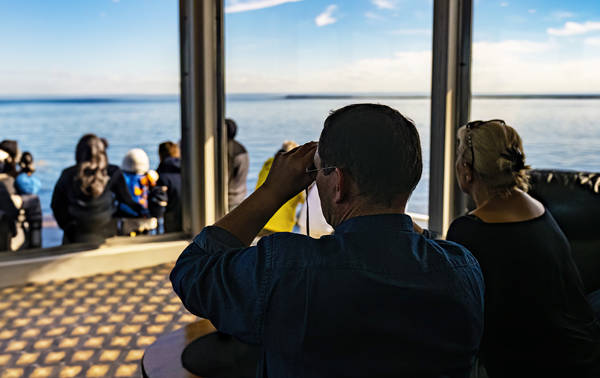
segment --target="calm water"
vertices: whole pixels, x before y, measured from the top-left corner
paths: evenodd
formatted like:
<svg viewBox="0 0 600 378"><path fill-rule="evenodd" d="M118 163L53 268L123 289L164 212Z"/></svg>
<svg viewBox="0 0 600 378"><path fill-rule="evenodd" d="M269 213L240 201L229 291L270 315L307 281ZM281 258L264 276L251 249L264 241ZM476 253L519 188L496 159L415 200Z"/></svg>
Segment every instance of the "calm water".
<svg viewBox="0 0 600 378"><path fill-rule="evenodd" d="M90 131L110 140L109 160L118 165L129 148L139 147L147 151L153 168L158 164L157 146L160 142L168 140L178 141L180 137L180 123L179 104L176 98L162 98L151 101L55 103L0 102L0 139L17 139L22 150L33 152L38 165L37 175L42 181L41 197L44 214L52 214L49 206L53 187L63 168L74 164L74 148L80 136ZM472 119L502 118L517 128L523 138L529 164L536 168L558 168L600 171L600 100L498 99L474 99L472 105ZM274 154L284 140L290 139L300 143L317 139L325 119L329 111L357 101L347 100L317 99L288 100L277 98L244 96L231 98L227 101L227 114L236 120L239 128L238 138L250 152L249 191L253 190L260 169L264 160ZM429 142L429 100L423 99L374 100L359 100L389 104L414 120L421 135L425 161L423 177L408 206L409 211L427 213ZM60 244L60 233L55 230L44 230L44 246Z"/></svg>

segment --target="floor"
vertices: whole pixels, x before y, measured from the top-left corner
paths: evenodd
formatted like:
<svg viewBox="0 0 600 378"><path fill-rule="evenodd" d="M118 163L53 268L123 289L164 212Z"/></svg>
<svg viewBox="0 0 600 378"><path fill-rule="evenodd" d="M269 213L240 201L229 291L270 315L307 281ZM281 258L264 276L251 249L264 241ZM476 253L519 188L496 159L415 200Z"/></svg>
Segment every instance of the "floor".
<svg viewBox="0 0 600 378"><path fill-rule="evenodd" d="M164 264L154 267L47 283L16 286L0 289L0 378L9 377L140 377L140 361L146 347L154 342L161 334L175 330L198 319L186 311L173 291L168 276L173 264Z"/></svg>

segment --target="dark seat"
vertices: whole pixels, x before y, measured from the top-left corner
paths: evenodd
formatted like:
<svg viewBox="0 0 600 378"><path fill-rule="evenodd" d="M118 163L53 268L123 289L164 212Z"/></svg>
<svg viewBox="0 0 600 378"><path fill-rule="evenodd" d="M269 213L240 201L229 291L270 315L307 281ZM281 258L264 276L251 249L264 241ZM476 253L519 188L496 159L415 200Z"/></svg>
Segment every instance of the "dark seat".
<svg viewBox="0 0 600 378"><path fill-rule="evenodd" d="M0 251L9 250L10 246L11 234L12 236L10 225L10 221L7 215L4 211L0 210Z"/></svg>
<svg viewBox="0 0 600 378"><path fill-rule="evenodd" d="M600 173L561 170L530 170L531 195L543 203L550 211L570 242L574 259L579 269L587 294L600 289Z"/></svg>
<svg viewBox="0 0 600 378"><path fill-rule="evenodd" d="M142 373L144 377L155 378L179 378L212 377L216 378L229 377L243 378L255 376L257 362L259 357L259 348L243 344L230 336L218 333L210 322L204 319L162 336L146 349L142 362Z"/></svg>

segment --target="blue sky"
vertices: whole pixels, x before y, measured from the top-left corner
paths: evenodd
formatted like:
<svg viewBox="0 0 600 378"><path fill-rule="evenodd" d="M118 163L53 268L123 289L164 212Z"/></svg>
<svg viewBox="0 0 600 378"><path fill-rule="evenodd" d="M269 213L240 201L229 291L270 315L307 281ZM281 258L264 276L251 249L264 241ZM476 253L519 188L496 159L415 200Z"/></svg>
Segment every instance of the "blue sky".
<svg viewBox="0 0 600 378"><path fill-rule="evenodd" d="M229 92L272 92L295 93L330 92L428 92L430 87L432 0L226 0L226 87ZM0 0L0 95L61 94L177 93L179 80L178 21L178 0ZM600 93L600 3L596 0L559 1L555 0L475 0L473 76L473 90L478 93Z"/></svg>

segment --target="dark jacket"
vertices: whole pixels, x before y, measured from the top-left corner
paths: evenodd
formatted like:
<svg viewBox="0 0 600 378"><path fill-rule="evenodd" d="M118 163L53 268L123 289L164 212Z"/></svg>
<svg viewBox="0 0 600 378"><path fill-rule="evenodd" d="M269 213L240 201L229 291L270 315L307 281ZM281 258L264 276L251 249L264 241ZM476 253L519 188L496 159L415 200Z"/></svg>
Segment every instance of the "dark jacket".
<svg viewBox="0 0 600 378"><path fill-rule="evenodd" d="M9 176L4 174L0 174L0 211L2 214L1 218L8 226L8 230L10 233L9 237L14 236L16 232L15 223L17 219L18 214L18 210L15 206L11 198L11 195L15 194L13 185L14 179ZM2 246L0 244L0 250L2 250Z"/></svg>
<svg viewBox="0 0 600 378"><path fill-rule="evenodd" d="M249 156L245 147L235 140L230 140L228 144L228 170L229 174L228 183L228 197L229 209L231 210L242 202L246 196L247 190L246 181L249 168Z"/></svg>
<svg viewBox="0 0 600 378"><path fill-rule="evenodd" d="M100 243L106 238L116 235L117 229L116 219L112 216L116 213L119 202L126 204L138 212L143 212L144 208L138 203L134 201L129 193L122 173L119 167L115 165L108 165L109 180L103 193L97 199L82 193L77 180L78 167L74 166L65 169L56 183L52 197L51 206L56 220L59 226L64 232L63 243L86 242Z"/></svg>
<svg viewBox="0 0 600 378"><path fill-rule="evenodd" d="M350 218L336 227L334 234L315 239L300 234L278 233L262 238L256 246L246 247L234 235L219 227L206 227L180 256L170 276L173 287L187 309L194 314L209 319L219 331L234 336L242 342L262 346L256 377L353 377L468 378L483 330L483 280L479 264L465 248L452 242L430 240L414 232L412 220L407 215L391 214Z"/></svg>
<svg viewBox="0 0 600 378"><path fill-rule="evenodd" d="M168 202L164 216L164 222L165 232L176 232L182 230L181 201L181 177L180 158L168 157L163 160L157 169L159 176L157 186L167 186L167 192Z"/></svg>

